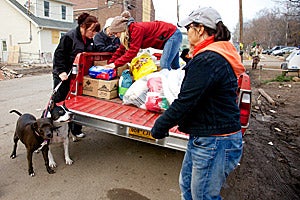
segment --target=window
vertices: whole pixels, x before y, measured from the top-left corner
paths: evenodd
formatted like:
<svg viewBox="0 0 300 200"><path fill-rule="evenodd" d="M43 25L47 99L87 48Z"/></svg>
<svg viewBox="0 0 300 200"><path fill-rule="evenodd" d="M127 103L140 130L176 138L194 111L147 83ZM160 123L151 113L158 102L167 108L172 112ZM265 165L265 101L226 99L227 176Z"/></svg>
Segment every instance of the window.
<svg viewBox="0 0 300 200"><path fill-rule="evenodd" d="M44 16L49 17L49 12L50 8L49 3L48 1L44 1Z"/></svg>
<svg viewBox="0 0 300 200"><path fill-rule="evenodd" d="M66 6L62 5L61 8L62 15L62 19L65 20L66 18Z"/></svg>
<svg viewBox="0 0 300 200"><path fill-rule="evenodd" d="M7 45L6 41L2 41L2 49L3 51L7 51Z"/></svg>

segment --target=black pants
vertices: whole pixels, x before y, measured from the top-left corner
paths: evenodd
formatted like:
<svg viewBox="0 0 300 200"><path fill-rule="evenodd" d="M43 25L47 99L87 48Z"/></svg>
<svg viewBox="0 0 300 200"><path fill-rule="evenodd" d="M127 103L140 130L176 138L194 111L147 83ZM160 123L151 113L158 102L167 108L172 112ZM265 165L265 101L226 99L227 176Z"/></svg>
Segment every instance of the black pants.
<svg viewBox="0 0 300 200"><path fill-rule="evenodd" d="M62 83L55 94L53 95L52 100L56 103L58 103L64 101L68 94L70 89L70 79L63 81ZM76 136L82 132L82 126L73 122L71 122L69 123L69 127L70 129L72 134ZM53 77L53 88L55 88L61 81L62 80L58 76L54 74Z"/></svg>

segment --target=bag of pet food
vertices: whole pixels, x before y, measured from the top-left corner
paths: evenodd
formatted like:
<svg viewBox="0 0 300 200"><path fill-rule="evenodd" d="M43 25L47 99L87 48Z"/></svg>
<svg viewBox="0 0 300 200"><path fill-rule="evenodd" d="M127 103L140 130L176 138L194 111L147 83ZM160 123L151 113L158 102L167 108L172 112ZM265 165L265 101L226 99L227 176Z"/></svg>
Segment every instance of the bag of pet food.
<svg viewBox="0 0 300 200"><path fill-rule="evenodd" d="M149 53L144 53L139 56L136 57L131 61L130 65L130 69L133 75L133 79L136 80L137 80L153 72L157 71L157 67L151 57Z"/></svg>
<svg viewBox="0 0 300 200"><path fill-rule="evenodd" d="M100 79L105 80L110 80L116 77L117 74L116 69L112 69L106 68L102 66L92 66L89 70L89 76L92 78Z"/></svg>

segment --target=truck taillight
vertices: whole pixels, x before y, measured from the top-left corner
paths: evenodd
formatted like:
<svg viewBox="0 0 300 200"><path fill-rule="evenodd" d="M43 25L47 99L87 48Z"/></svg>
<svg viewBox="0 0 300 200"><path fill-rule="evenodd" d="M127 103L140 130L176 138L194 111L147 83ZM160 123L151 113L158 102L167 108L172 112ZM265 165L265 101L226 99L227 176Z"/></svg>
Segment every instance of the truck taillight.
<svg viewBox="0 0 300 200"><path fill-rule="evenodd" d="M72 70L72 74L76 75L78 72L78 66L74 64L73 63Z"/></svg>
<svg viewBox="0 0 300 200"><path fill-rule="evenodd" d="M251 92L247 91L241 91L240 96L239 109L240 107L240 119L242 128L247 128L249 124L249 120L251 111Z"/></svg>

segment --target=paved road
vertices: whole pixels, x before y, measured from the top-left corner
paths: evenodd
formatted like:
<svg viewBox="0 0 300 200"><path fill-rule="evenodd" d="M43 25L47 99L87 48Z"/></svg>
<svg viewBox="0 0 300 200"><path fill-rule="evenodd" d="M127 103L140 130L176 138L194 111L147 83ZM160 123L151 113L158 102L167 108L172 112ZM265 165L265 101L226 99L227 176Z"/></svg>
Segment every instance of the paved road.
<svg viewBox="0 0 300 200"><path fill-rule="evenodd" d="M30 177L27 172L26 150L23 144L19 143L17 154L17 158L13 160L9 158L12 150L13 141L12 141L15 124L17 119L17 115L7 113L12 109L16 109L23 113L28 112L33 114L39 118L51 94L51 75L41 75L39 76L32 76L9 80L0 81L0 150L1 154L0 161L0 200L32 200L49 199L54 200L58 199L71 200L77 199L92 200L144 200L148 199L155 200L173 200L180 199L180 191L178 187L178 178L183 156L183 152L167 149L103 133L96 130L84 127L87 137L75 143L70 142L70 152L71 158L75 161L72 166L68 166L64 163L62 143L53 144L53 154L58 166L55 174L50 175L46 172L41 154L35 154L33 160L36 177Z"/></svg>

